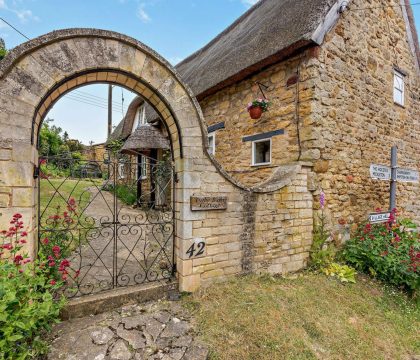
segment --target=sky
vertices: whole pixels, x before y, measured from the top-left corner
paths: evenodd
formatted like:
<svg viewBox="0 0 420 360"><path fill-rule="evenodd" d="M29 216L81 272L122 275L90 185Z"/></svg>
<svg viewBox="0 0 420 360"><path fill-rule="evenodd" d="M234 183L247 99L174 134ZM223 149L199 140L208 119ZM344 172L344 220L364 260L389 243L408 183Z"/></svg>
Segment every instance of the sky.
<svg viewBox="0 0 420 360"><path fill-rule="evenodd" d="M58 29L77 27L86 27L112 30L134 37L154 49L174 65L203 46L228 26L258 0L0 0L0 16L13 25L30 39ZM92 85L78 89L78 93L59 100L48 115L55 120L55 124L66 130L72 138L77 138L87 144L91 141L98 144L106 139L107 116L106 103L108 89L106 85ZM122 93L121 88L115 87L113 91L114 108L113 121L115 126L122 118L122 107L125 111L134 95L126 90ZM0 34L9 49L27 40L0 20ZM413 7L417 28L420 29L420 4ZM412 4L420 1L412 0ZM122 96L125 100L122 105Z"/></svg>

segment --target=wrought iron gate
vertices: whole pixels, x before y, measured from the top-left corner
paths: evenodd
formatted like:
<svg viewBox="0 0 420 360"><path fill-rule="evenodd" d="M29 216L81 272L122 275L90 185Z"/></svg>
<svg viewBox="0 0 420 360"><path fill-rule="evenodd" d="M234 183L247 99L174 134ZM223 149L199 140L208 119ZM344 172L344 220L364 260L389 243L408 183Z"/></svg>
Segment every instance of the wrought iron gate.
<svg viewBox="0 0 420 360"><path fill-rule="evenodd" d="M91 160L87 161L74 156L45 157L40 159L38 168L39 186L38 212L39 255L47 260L48 265L65 280L64 293L69 297L82 296L116 288L158 281L166 281L172 278L175 272L174 255L174 174L171 161L158 160L140 155L136 157L130 156L117 156L113 159L101 161ZM63 262L68 261L70 266L62 266Z"/></svg>

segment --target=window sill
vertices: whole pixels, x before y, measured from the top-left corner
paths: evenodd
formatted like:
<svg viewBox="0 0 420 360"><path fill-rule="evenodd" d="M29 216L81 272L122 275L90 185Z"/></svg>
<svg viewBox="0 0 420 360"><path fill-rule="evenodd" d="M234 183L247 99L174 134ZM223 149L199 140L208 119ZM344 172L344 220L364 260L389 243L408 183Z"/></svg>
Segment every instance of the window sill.
<svg viewBox="0 0 420 360"><path fill-rule="evenodd" d="M251 164L251 167L271 167L271 162L267 163L263 163L255 164Z"/></svg>
<svg viewBox="0 0 420 360"><path fill-rule="evenodd" d="M401 108L405 109L407 107L404 105L394 101L394 105L395 105Z"/></svg>

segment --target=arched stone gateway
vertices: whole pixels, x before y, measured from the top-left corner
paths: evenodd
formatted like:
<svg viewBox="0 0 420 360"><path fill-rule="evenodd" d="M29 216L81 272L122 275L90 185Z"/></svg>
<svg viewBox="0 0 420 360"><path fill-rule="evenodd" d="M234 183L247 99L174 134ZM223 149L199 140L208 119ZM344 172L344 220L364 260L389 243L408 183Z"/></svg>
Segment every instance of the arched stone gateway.
<svg viewBox="0 0 420 360"><path fill-rule="evenodd" d="M180 290L192 291L215 278L222 279L230 275L253 271L266 272L285 272L299 269L305 265L311 240L312 226L312 196L308 189L309 166L298 164L280 170L265 184L255 189L246 189L230 179L207 152L207 133L200 108L188 87L184 84L170 64L145 45L129 37L113 32L90 29L72 29L53 32L23 44L12 50L0 64L0 182L1 228L6 228L11 214L21 212L31 229L28 250L34 257L37 246L37 181L34 176L38 162L37 140L40 127L45 116L51 107L61 96L80 86L96 83L113 83L134 91L146 99L161 116L169 133L176 178L175 191L175 257Z"/></svg>

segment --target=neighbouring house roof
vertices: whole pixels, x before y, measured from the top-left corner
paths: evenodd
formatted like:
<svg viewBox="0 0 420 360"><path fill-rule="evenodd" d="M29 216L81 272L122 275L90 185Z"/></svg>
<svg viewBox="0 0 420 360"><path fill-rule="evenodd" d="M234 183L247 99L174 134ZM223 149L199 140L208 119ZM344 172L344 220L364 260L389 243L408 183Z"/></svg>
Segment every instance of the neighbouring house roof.
<svg viewBox="0 0 420 360"><path fill-rule="evenodd" d="M177 65L176 68L185 82L189 84L198 99L202 98L240 80L245 77L294 53L304 47L317 44L317 40L322 39L315 35L317 30L323 23L335 0L262 0L254 6L208 44Z"/></svg>
<svg viewBox="0 0 420 360"><path fill-rule="evenodd" d="M124 144L121 150L122 153L132 154L134 155L143 150L154 149L170 149L170 143L168 138L164 136L162 132L154 126L150 124L143 124L138 127L127 139Z"/></svg>

